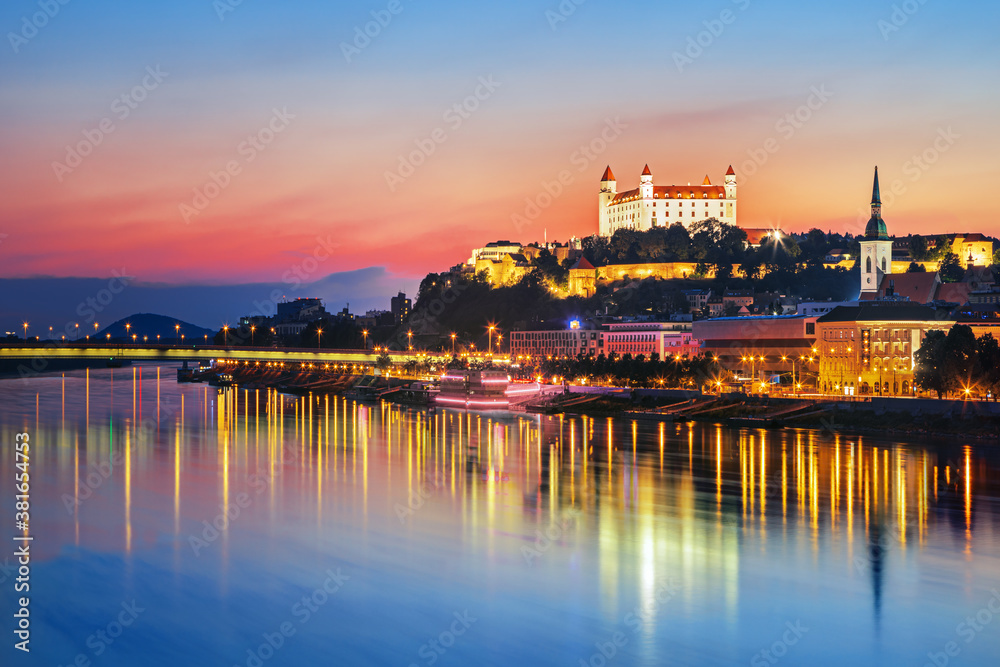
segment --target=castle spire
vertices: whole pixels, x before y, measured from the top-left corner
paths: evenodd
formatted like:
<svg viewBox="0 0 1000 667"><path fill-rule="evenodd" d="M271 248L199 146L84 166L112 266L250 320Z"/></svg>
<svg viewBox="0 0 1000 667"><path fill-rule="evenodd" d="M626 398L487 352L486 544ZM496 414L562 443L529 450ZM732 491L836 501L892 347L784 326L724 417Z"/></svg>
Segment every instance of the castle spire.
<svg viewBox="0 0 1000 667"><path fill-rule="evenodd" d="M602 178L602 182L607 182L616 180L614 175L609 165L608 165L604 174Z"/></svg>
<svg viewBox="0 0 1000 667"><path fill-rule="evenodd" d="M878 175L878 168L876 165L875 169L874 182L873 186L872 205L876 205L881 206L880 191Z"/></svg>
<svg viewBox="0 0 1000 667"><path fill-rule="evenodd" d="M648 164L646 164L643 171L641 175L644 176L651 176L652 174Z"/></svg>

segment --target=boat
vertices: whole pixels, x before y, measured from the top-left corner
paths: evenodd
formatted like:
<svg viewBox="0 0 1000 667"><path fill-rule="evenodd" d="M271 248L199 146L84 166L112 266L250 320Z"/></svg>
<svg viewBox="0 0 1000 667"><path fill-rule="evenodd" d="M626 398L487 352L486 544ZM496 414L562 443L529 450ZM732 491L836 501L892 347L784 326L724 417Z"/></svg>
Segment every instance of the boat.
<svg viewBox="0 0 1000 667"><path fill-rule="evenodd" d="M177 369L177 382L184 383L196 382L195 375L195 369L188 366L188 361L184 361L182 367Z"/></svg>
<svg viewBox="0 0 1000 667"><path fill-rule="evenodd" d="M209 384L212 386L226 387L231 386L235 383L233 376L227 373L220 373L209 378Z"/></svg>
<svg viewBox="0 0 1000 667"><path fill-rule="evenodd" d="M509 383L509 378L506 372L491 370L449 370L441 377L440 391L435 398L436 404L442 407L475 410L506 410L510 403L506 394Z"/></svg>

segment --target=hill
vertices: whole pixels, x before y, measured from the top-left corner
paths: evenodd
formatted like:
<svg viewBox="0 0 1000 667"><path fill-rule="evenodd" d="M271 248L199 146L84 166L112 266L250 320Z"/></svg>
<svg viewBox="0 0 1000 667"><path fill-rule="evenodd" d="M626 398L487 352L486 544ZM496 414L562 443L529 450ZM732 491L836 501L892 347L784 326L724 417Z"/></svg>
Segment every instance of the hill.
<svg viewBox="0 0 1000 667"><path fill-rule="evenodd" d="M100 330L96 336L100 339L105 339L109 333L112 339L126 340L131 338L132 334L136 335L138 341L142 341L145 335L151 341L155 341L157 335L161 336L160 341L167 343L175 342L178 333L184 336L184 341L204 341L204 336L208 335L210 341L215 332L178 319L157 314L140 313L123 318ZM174 327L179 324L179 331Z"/></svg>

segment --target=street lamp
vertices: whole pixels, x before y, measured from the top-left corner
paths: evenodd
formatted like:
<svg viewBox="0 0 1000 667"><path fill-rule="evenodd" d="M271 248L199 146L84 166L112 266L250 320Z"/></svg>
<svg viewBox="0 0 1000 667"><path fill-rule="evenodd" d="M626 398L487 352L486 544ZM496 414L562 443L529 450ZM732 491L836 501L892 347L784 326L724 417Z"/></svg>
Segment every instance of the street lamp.
<svg viewBox="0 0 1000 667"><path fill-rule="evenodd" d="M454 357L455 351L456 337L456 333L452 332L450 335L451 340L452 344L452 351Z"/></svg>
<svg viewBox="0 0 1000 667"><path fill-rule="evenodd" d="M25 341L27 341L27 332L29 325L27 321L23 322L24 336Z"/></svg>
<svg viewBox="0 0 1000 667"><path fill-rule="evenodd" d="M251 335L251 346L254 346L254 339L255 325L251 325L250 327Z"/></svg>
<svg viewBox="0 0 1000 667"><path fill-rule="evenodd" d="M227 339L228 333L228 329L229 329L228 325L224 325L223 327L224 337L224 346L227 347L228 345Z"/></svg>
<svg viewBox="0 0 1000 667"><path fill-rule="evenodd" d="M107 333L106 336L108 342L110 345L111 334L109 333Z"/></svg>
<svg viewBox="0 0 1000 667"><path fill-rule="evenodd" d="M130 331L131 325L131 324L127 322L125 326L127 334L128 335Z"/></svg>
<svg viewBox="0 0 1000 667"><path fill-rule="evenodd" d="M79 335L79 323L76 323L75 326L76 338L78 341Z"/></svg>
<svg viewBox="0 0 1000 667"><path fill-rule="evenodd" d="M99 323L95 321L94 324L95 337L98 331L99 327Z"/></svg>
<svg viewBox="0 0 1000 667"><path fill-rule="evenodd" d="M178 323L175 323L175 337L178 342L180 341L180 336L179 332L180 326Z"/></svg>
<svg viewBox="0 0 1000 667"><path fill-rule="evenodd" d="M137 338L137 334L132 334L133 343L135 343Z"/></svg>
<svg viewBox="0 0 1000 667"><path fill-rule="evenodd" d="M412 349L412 338L413 334L412 330L408 330L407 334L408 338L408 347L411 351Z"/></svg>
<svg viewBox="0 0 1000 667"><path fill-rule="evenodd" d="M363 349L367 350L367 338L369 333L367 329L363 329L362 333L363 337Z"/></svg>
<svg viewBox="0 0 1000 667"><path fill-rule="evenodd" d="M320 344L322 332L322 328L317 328L316 333L317 331L317 349L321 348L320 347Z"/></svg>

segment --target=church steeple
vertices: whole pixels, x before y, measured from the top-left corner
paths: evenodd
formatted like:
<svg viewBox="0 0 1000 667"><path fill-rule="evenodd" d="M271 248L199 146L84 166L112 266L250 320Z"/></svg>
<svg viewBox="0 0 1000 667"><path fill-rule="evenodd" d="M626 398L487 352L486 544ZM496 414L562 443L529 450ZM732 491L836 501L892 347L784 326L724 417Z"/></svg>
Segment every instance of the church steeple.
<svg viewBox="0 0 1000 667"><path fill-rule="evenodd" d="M877 165L875 169L872 199L872 212L873 216L881 217L881 205L880 190Z"/></svg>
<svg viewBox="0 0 1000 667"><path fill-rule="evenodd" d="M889 238L886 225L882 218L882 204L880 196L880 189L878 175L878 169L876 165L873 185L873 189L871 205L871 217L866 226L865 235L865 239L875 239L884 240Z"/></svg>

